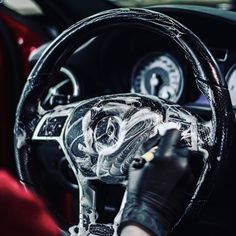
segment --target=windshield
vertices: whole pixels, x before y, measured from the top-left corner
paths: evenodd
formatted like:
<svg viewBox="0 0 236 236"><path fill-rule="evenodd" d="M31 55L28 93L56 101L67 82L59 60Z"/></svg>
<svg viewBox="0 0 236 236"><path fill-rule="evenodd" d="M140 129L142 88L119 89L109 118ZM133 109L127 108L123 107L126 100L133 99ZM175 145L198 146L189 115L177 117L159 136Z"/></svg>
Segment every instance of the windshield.
<svg viewBox="0 0 236 236"><path fill-rule="evenodd" d="M138 7L155 5L164 4L193 4L202 5L215 6L219 4L228 4L232 1L230 0L109 0L120 6L125 7Z"/></svg>

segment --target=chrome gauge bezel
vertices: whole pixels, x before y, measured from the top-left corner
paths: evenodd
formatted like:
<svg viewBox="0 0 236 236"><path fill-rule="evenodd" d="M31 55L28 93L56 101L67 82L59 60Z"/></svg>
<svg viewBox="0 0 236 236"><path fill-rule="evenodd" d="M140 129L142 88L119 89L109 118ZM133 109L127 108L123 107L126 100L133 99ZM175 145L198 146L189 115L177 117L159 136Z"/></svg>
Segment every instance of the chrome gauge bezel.
<svg viewBox="0 0 236 236"><path fill-rule="evenodd" d="M231 101L233 108L236 108L236 98L235 101L235 105L233 102L232 95L230 91L229 84L231 79L232 81L233 77L232 76L235 72L236 74L236 62L235 64L231 66L227 73L225 78L226 80L230 95ZM236 82L236 75L235 77L235 84Z"/></svg>
<svg viewBox="0 0 236 236"><path fill-rule="evenodd" d="M184 85L185 84L184 79L184 75L183 70L179 62L174 55L170 54L171 53L153 52L155 53L151 53L147 54L138 61L134 67L132 72L131 83L131 92L146 94L152 95L151 93L144 89L143 81L142 76L144 76L145 71L152 69L156 66L160 65L160 57L164 57L171 61L178 73L179 78L178 81L179 81L178 86L174 92L175 92L175 97L172 97L172 99L165 99L171 102L177 103L180 99L183 93ZM138 90L137 88L137 83L139 87L140 86ZM158 94L153 95L156 96L158 96ZM173 87L168 86L171 88ZM161 90L160 88L159 93Z"/></svg>

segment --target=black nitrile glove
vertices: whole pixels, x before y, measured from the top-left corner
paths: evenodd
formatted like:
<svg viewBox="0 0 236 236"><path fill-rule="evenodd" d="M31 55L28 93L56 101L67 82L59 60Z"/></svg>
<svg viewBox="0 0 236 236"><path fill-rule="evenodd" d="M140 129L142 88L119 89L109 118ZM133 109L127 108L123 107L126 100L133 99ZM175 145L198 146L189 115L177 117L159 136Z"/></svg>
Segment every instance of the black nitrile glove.
<svg viewBox="0 0 236 236"><path fill-rule="evenodd" d="M121 223L118 229L119 236L124 227L130 225L136 225L151 235L156 235L160 236L167 235L182 215L187 204L186 198L186 194L193 182L193 179L188 162L189 150L185 147L178 147L181 135L180 131L176 130L168 130L159 143L158 148L154 154L154 158L149 162L147 162L143 159L134 160L130 167L128 184L127 189L127 199L122 216Z"/></svg>

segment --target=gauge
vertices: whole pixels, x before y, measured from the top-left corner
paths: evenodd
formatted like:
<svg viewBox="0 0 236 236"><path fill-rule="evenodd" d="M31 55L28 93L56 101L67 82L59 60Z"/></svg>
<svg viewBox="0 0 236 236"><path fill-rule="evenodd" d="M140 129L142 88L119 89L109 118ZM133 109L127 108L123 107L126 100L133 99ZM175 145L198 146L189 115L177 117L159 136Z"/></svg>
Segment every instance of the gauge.
<svg viewBox="0 0 236 236"><path fill-rule="evenodd" d="M156 53L148 55L139 61L137 65L134 69L132 77L132 92L140 93L145 94L154 95L166 100L173 102L177 102L182 94L184 82L182 70L177 61L172 55Z"/></svg>
<svg viewBox="0 0 236 236"><path fill-rule="evenodd" d="M62 67L59 73L55 83L48 91L48 92L43 102L43 105L49 108L51 108L57 105L60 105L70 103L73 97L74 98L78 98L80 95L80 87L76 78L73 72L70 70L64 67Z"/></svg>
<svg viewBox="0 0 236 236"><path fill-rule="evenodd" d="M236 63L229 71L226 76L227 84L228 82L228 87L231 99L231 100L233 107L236 107Z"/></svg>

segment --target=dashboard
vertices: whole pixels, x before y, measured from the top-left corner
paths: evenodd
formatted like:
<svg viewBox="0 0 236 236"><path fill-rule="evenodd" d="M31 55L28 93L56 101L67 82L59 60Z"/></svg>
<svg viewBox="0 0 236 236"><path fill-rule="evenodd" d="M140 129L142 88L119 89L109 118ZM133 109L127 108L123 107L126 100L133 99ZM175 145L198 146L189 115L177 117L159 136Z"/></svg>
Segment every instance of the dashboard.
<svg viewBox="0 0 236 236"><path fill-rule="evenodd" d="M144 30L125 27L121 28L116 29L98 36L90 40L77 49L74 53L68 60L56 77L55 83L45 94L44 105L49 108L58 105L106 94L126 93L130 92L148 94L153 95L186 107L202 107L209 108L208 100L198 91L193 72L191 66L183 54L175 44L162 35L158 35ZM232 12L227 12L206 7L176 6L168 6L156 7L154 10L160 11L178 20L192 30L195 34L201 38L213 55L220 69L228 84L233 105L236 110L236 27L236 14ZM34 64L42 50L39 50L31 59L31 63Z"/></svg>

